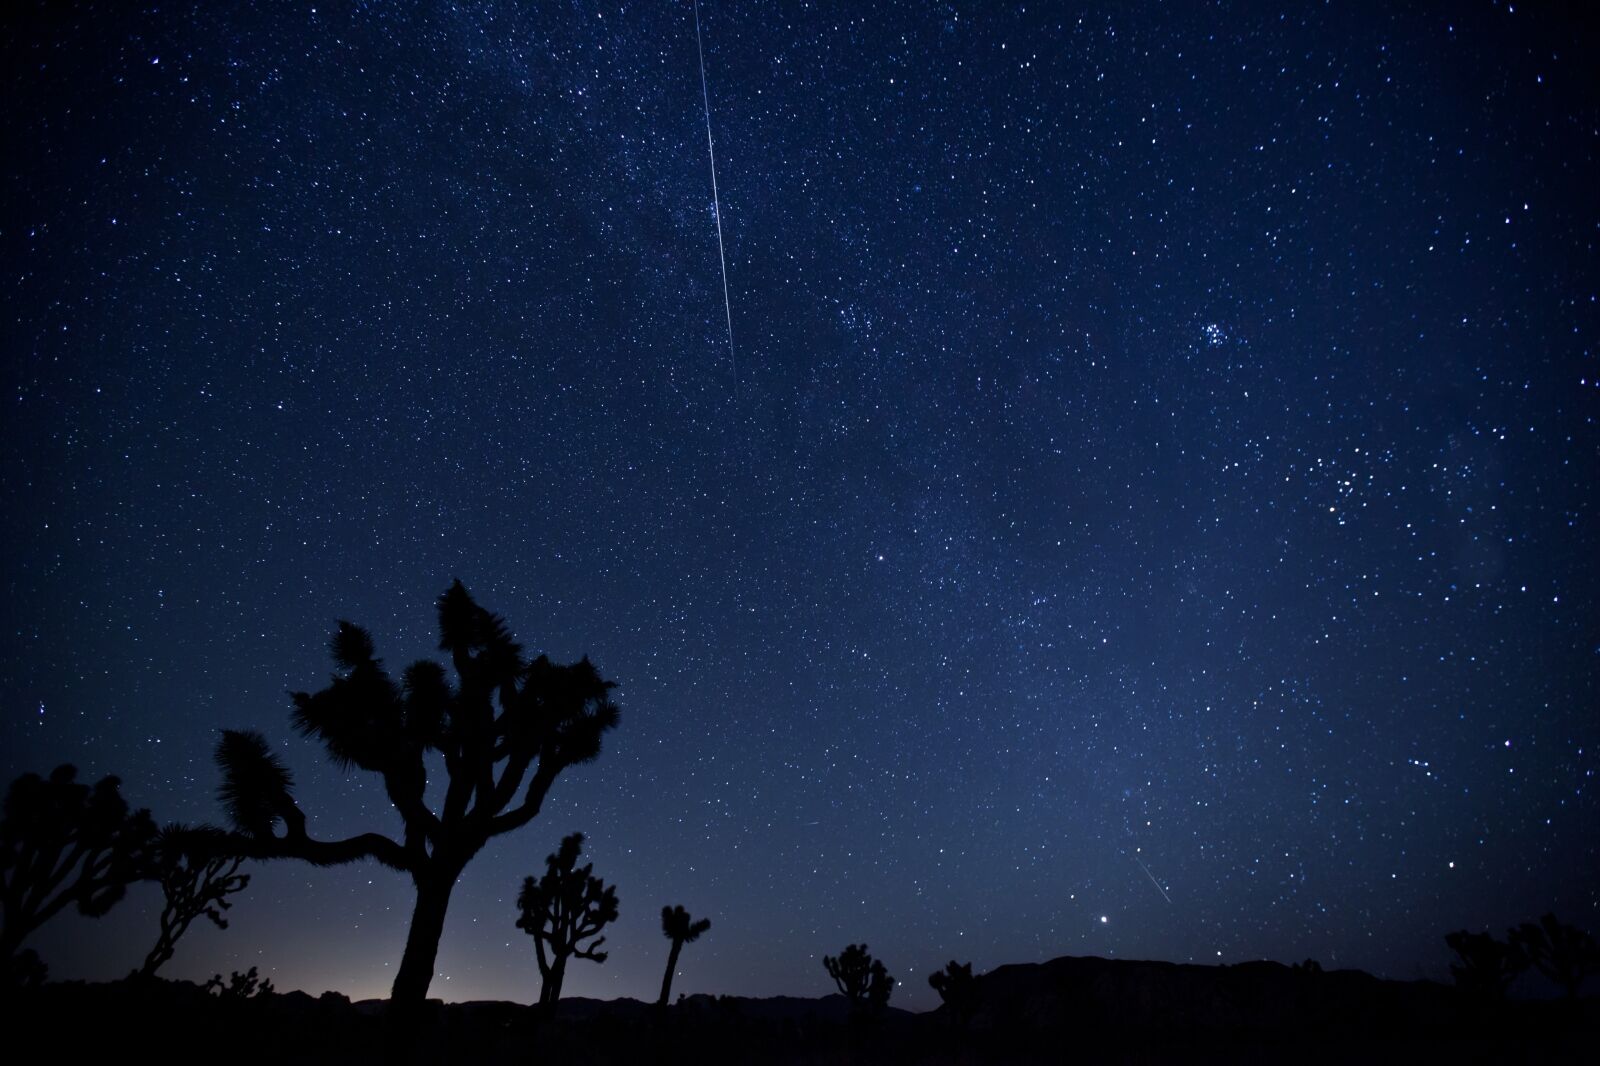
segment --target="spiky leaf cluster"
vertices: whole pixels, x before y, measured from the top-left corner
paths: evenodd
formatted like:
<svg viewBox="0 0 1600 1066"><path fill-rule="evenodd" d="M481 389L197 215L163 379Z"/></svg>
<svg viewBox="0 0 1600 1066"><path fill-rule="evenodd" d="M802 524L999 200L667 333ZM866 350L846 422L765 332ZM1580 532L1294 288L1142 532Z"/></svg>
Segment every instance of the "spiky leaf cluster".
<svg viewBox="0 0 1600 1066"><path fill-rule="evenodd" d="M692 943L710 929L711 923L709 919L694 920L682 905L663 906L661 915L663 932L666 937L676 943Z"/></svg>
<svg viewBox="0 0 1600 1066"><path fill-rule="evenodd" d="M252 836L273 836L278 821L293 818L296 810L292 797L294 781L291 773L271 750L265 738L257 731L224 730L214 753L224 775L218 797L231 824L241 831Z"/></svg>
<svg viewBox="0 0 1600 1066"><path fill-rule="evenodd" d="M403 842L371 834L323 845L306 837L305 818L293 799L293 779L258 733L226 730L216 752L225 779L219 794L236 830L256 841L249 854L291 856L328 864L366 856L418 874L442 848L462 863L490 837L524 824L536 814L547 790L562 768L596 758L605 732L617 725L619 712L609 695L615 684L602 678L588 659L561 666L542 656L528 662L501 618L477 604L458 580L439 599L440 650L448 653L455 681L439 663L421 659L393 678L377 654L370 633L351 622L339 622L329 647L338 671L321 691L293 693L292 723L301 734L319 740L337 766L378 773L406 828ZM439 810L427 803L428 753L441 755L448 781Z"/></svg>
<svg viewBox="0 0 1600 1066"><path fill-rule="evenodd" d="M526 663L501 618L476 604L458 581L440 599L441 650L449 652L459 680L453 687L440 664L425 660L411 664L396 682L386 671L366 630L341 620L331 644L334 661L344 670L319 692L294 694L293 722L301 734L321 740L335 763L382 773L414 792L425 784L419 760L426 751L442 751L448 760L480 759L489 754L518 761L547 760L568 765L589 761L599 753L601 735L616 724L618 711L607 695L614 684L602 679L587 658L570 665L556 665L543 655Z"/></svg>

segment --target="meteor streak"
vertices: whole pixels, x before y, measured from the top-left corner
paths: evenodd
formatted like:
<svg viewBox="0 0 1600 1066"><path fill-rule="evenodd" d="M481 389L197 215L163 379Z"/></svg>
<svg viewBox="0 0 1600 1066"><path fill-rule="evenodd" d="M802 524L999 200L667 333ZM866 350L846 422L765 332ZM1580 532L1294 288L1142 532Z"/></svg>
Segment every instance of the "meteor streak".
<svg viewBox="0 0 1600 1066"><path fill-rule="evenodd" d="M1172 901L1167 891L1155 878L1141 858L1136 854L1132 856L1135 861L1168 903L1171 905Z"/></svg>
<svg viewBox="0 0 1600 1066"><path fill-rule="evenodd" d="M712 136L708 90L699 13L698 0L694 1L694 16L699 63L714 205L714 214L718 242L730 358L730 364L737 379L737 363L731 323L731 302L729 293L720 204L717 186L714 146Z"/></svg>

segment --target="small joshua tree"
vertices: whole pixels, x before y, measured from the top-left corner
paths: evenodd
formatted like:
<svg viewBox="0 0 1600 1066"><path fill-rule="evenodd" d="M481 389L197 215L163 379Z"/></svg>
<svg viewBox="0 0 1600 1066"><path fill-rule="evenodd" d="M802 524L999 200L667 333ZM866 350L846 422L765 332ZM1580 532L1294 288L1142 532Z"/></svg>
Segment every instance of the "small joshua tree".
<svg viewBox="0 0 1600 1066"><path fill-rule="evenodd" d="M618 902L614 886L606 886L600 878L592 876L592 863L581 867L576 865L583 841L582 833L574 833L564 838L557 852L547 856L547 872L540 878L526 877L517 901L520 915L515 925L535 938L537 960L542 981L539 1005L544 1014L552 1014L559 999L568 960L575 957L604 964L608 953L598 950L605 938L598 935L601 929L618 917Z"/></svg>
<svg viewBox="0 0 1600 1066"><path fill-rule="evenodd" d="M849 945L838 957L824 956L824 966L841 993L848 998L854 1011L870 1010L876 1012L887 1006L894 983L882 962L873 958L868 952L866 943Z"/></svg>
<svg viewBox="0 0 1600 1066"><path fill-rule="evenodd" d="M0 824L0 961L9 971L40 972L36 955L28 963L14 962L24 940L51 918L70 905L86 916L100 917L124 896L128 885L149 875L149 849L156 830L147 810L130 813L116 776L103 777L93 788L76 782L76 768L63 764L45 778L28 772L15 780L7 792Z"/></svg>
<svg viewBox="0 0 1600 1066"><path fill-rule="evenodd" d="M207 981L204 987L207 992L226 1000L240 1000L272 996L275 990L269 978L260 978L256 967L252 966L245 972L234 971L226 983L219 973Z"/></svg>
<svg viewBox="0 0 1600 1066"><path fill-rule="evenodd" d="M663 1009L669 1001L671 987L682 945L696 940L712 926L709 919L693 921L689 913L680 905L662 908L662 932L672 943L658 1004Z"/></svg>
<svg viewBox="0 0 1600 1066"><path fill-rule="evenodd" d="M1460 961L1449 968L1460 990L1477 998L1489 1000L1502 1000L1512 980L1528 966L1528 960L1518 944L1498 941L1489 932L1477 933L1461 930L1447 935L1445 939Z"/></svg>
<svg viewBox="0 0 1600 1066"><path fill-rule="evenodd" d="M1562 987L1569 999L1576 999L1579 989L1587 977L1600 971L1600 946L1590 934L1576 927L1559 922L1553 914L1546 914L1538 924L1526 923L1510 931L1510 940L1539 971Z"/></svg>
<svg viewBox="0 0 1600 1066"><path fill-rule="evenodd" d="M952 1020L956 1025L965 1026L976 1012L977 1007L978 991L970 963L959 964L952 959L943 970L930 974L928 980L931 987L938 993Z"/></svg>
<svg viewBox="0 0 1600 1066"><path fill-rule="evenodd" d="M204 916L222 930L229 924L221 912L232 907L226 897L243 890L249 884L249 875L237 873L243 859L226 851L226 833L210 828L192 829L172 824L161 832L154 847L155 869L165 898L158 938L139 971L140 976L150 977L173 956L176 944L196 918Z"/></svg>

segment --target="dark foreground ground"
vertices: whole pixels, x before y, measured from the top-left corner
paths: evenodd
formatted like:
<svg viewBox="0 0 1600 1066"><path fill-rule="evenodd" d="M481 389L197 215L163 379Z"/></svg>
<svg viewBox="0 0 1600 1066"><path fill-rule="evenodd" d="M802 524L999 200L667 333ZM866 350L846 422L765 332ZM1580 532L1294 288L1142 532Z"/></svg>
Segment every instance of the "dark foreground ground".
<svg viewBox="0 0 1600 1066"><path fill-rule="evenodd" d="M499 1002L438 1004L396 1015L382 1002L353 1003L331 992L318 999L298 992L243 999L216 996L193 984L164 981L54 984L10 994L0 1009L5 1060L29 1063L147 1061L234 1063L531 1063L586 1064L885 1063L1600 1063L1600 1004L1595 1001L1492 1004L1465 1002L1454 989L1429 982L1389 982L1355 971L1306 972L1271 963L1211 967L1064 957L1048 963L1002 967L980 978L980 1008L968 1026L955 1026L943 1011L916 1015L894 1010L870 1019L853 1018L840 996L817 1000L692 996L664 1012L636 1001L565 1000L556 1019L542 1020L523 1005Z"/></svg>

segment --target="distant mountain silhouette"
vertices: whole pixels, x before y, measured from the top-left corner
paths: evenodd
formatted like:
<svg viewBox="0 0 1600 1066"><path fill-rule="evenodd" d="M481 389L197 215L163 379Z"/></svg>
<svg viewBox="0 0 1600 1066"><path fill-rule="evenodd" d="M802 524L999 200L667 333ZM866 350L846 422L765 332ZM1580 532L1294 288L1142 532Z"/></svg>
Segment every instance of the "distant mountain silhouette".
<svg viewBox="0 0 1600 1066"><path fill-rule="evenodd" d="M975 978L978 1004L971 1024L975 1032L1076 1027L1163 1031L1305 1031L1328 1025L1379 1024L1402 1017L1412 1021L1443 1024L1451 1018L1455 1003L1454 989L1437 983L1384 981L1359 970L1305 971L1267 960L1229 965L1208 965L1063 956L1045 963L1004 965Z"/></svg>

